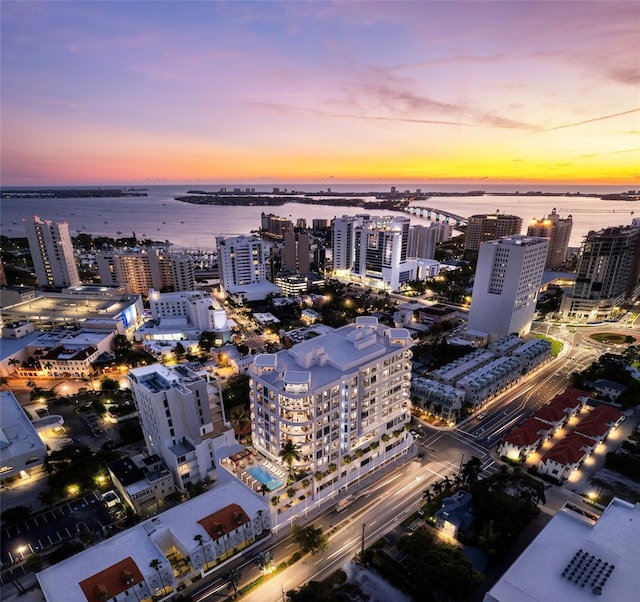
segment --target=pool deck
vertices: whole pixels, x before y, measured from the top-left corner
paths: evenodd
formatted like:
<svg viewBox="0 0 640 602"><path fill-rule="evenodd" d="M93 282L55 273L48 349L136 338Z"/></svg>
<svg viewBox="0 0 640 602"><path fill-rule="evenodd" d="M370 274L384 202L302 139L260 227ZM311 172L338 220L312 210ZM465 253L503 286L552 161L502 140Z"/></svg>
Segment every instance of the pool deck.
<svg viewBox="0 0 640 602"><path fill-rule="evenodd" d="M240 454L236 454L222 460L223 465L237 478L257 492L262 493L261 488L263 483L247 472L252 466L260 467L267 471L274 477L272 482L279 480L282 484L274 488L269 491L274 491L286 485L287 481L287 474L285 470L258 454L252 449L247 448Z"/></svg>

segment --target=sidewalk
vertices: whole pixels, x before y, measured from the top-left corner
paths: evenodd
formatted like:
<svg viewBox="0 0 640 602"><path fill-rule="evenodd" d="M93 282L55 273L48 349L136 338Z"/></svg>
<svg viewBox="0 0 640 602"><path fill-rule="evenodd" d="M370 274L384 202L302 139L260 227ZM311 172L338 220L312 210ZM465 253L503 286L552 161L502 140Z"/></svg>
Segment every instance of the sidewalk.
<svg viewBox="0 0 640 602"><path fill-rule="evenodd" d="M5 602L12 600L18 600L21 602L44 602L45 598L40 588L35 573L29 573L18 580L26 591L21 593L16 586L10 583L0 586L0 601Z"/></svg>

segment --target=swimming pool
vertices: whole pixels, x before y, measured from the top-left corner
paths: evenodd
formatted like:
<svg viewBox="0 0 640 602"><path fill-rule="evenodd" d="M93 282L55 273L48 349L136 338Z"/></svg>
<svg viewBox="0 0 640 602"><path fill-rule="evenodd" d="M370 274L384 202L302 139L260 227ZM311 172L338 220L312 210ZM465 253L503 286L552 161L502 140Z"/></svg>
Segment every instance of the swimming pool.
<svg viewBox="0 0 640 602"><path fill-rule="evenodd" d="M282 486L284 481L278 479L270 472L262 466L252 466L247 469L247 471L249 474L263 484L267 485L270 491L272 491Z"/></svg>

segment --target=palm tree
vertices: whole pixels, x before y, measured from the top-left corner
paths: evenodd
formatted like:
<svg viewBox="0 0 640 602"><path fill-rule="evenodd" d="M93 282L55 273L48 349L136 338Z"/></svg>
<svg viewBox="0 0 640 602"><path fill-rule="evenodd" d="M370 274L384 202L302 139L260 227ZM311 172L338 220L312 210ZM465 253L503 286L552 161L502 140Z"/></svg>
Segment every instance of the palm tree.
<svg viewBox="0 0 640 602"><path fill-rule="evenodd" d="M270 492L270 490L267 484L266 483L262 483L259 489L259 490L262 494L264 496L265 494Z"/></svg>
<svg viewBox="0 0 640 602"><path fill-rule="evenodd" d="M291 439L287 439L283 446L281 448L279 455L287 464L289 468L289 479L292 480L293 464L294 461L299 461L301 456L299 451L297 447Z"/></svg>
<svg viewBox="0 0 640 602"><path fill-rule="evenodd" d="M234 598L238 597L237 596L237 587L239 583L241 575L239 569L234 568L229 571L227 578L230 584L234 590Z"/></svg>
<svg viewBox="0 0 640 602"><path fill-rule="evenodd" d="M432 488L437 497L438 496L442 493L444 484L444 482L438 481L437 481L433 483Z"/></svg>
<svg viewBox="0 0 640 602"><path fill-rule="evenodd" d="M432 499L433 501L433 496L430 490L428 489L427 489L423 491L423 499L425 499L427 503L431 503Z"/></svg>
<svg viewBox="0 0 640 602"><path fill-rule="evenodd" d="M477 482L481 469L482 462L479 457L474 456L466 462L462 467L461 473L464 479L464 481L467 485L471 485Z"/></svg>
<svg viewBox="0 0 640 602"><path fill-rule="evenodd" d="M220 540L222 541L223 549L224 550L223 554L226 558L227 553L227 549L226 542L224 538L224 535L225 527L223 524L219 523L216 526L216 531L218 535Z"/></svg>
<svg viewBox="0 0 640 602"><path fill-rule="evenodd" d="M229 415L229 419L233 426L235 434L240 435L250 421L250 416L245 406L235 406L230 410Z"/></svg>
<svg viewBox="0 0 640 602"><path fill-rule="evenodd" d="M198 534L194 536L194 540L198 542L202 549L204 558L203 571L206 570L207 564L208 566L208 561L206 551L206 549L203 542L203 536L200 534Z"/></svg>
<svg viewBox="0 0 640 602"><path fill-rule="evenodd" d="M162 587L163 594L165 591L165 587L163 579L160 571L160 567L162 566L161 562L159 559L155 558L149 563L149 567L157 571Z"/></svg>

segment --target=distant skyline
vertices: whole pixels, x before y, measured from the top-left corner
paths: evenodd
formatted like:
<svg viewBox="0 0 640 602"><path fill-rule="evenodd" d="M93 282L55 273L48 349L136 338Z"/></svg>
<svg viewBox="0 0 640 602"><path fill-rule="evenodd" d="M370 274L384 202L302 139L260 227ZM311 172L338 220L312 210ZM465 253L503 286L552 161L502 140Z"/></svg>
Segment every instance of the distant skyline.
<svg viewBox="0 0 640 602"><path fill-rule="evenodd" d="M456 184L571 185L638 186L640 182L640 42L640 3L627 1L369 2L28 2L1 1L1 182L3 186L93 185L231 182L322 183L331 184L373 182Z"/></svg>

